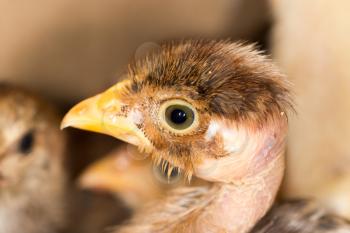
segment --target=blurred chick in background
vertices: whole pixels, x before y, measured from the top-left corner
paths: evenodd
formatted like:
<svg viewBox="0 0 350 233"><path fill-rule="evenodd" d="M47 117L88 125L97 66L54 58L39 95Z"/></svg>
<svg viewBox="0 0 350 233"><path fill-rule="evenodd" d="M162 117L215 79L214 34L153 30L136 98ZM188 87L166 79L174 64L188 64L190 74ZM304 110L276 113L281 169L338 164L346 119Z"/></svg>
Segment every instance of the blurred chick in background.
<svg viewBox="0 0 350 233"><path fill-rule="evenodd" d="M65 176L63 168L64 152L64 137L58 126L59 118L53 109L45 102L39 99L30 93L19 88L3 84L0 84L0 201L0 233L37 233L60 232L65 224Z"/></svg>
<svg viewBox="0 0 350 233"><path fill-rule="evenodd" d="M161 166L155 166L151 159L137 151L136 147L129 145L123 145L100 160L94 163L84 172L80 178L80 185L83 189L94 190L100 190L109 192L122 199L128 207L134 210L141 207L146 203L157 200L166 194L166 192L179 186L198 185L202 185L206 182L194 177L190 183L184 180L182 174L178 173L177 170L173 170L170 176L167 175L167 171L163 171Z"/></svg>
<svg viewBox="0 0 350 233"><path fill-rule="evenodd" d="M129 155L128 146L124 144L123 148L119 148L109 154L104 158L91 165L82 175L79 183L83 189L94 190L100 190L110 192L123 200L131 209L135 209L150 201L156 200L157 199L164 194L169 187L155 178L153 171L153 164L151 160L145 158L140 161ZM136 150L135 153L140 154Z"/></svg>
<svg viewBox="0 0 350 233"><path fill-rule="evenodd" d="M60 117L53 107L33 94L21 88L6 84L0 84L0 221L0 233L54 233L58 232L73 233L93 233L100 232L110 225L115 225L129 214L124 207L107 195L90 192L83 192L75 187L69 179L65 164L65 136L59 129Z"/></svg>

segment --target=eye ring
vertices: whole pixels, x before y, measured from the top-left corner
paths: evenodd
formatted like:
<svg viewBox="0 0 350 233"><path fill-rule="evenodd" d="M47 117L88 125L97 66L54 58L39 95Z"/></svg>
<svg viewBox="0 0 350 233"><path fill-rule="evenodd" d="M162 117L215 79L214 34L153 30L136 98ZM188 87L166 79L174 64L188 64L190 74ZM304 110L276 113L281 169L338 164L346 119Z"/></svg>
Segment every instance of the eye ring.
<svg viewBox="0 0 350 233"><path fill-rule="evenodd" d="M159 117L161 125L167 130L176 134L185 135L183 134L188 134L198 127L199 123L197 110L190 104L184 100L176 99L171 99L173 100L168 100L162 103L159 110Z"/></svg>

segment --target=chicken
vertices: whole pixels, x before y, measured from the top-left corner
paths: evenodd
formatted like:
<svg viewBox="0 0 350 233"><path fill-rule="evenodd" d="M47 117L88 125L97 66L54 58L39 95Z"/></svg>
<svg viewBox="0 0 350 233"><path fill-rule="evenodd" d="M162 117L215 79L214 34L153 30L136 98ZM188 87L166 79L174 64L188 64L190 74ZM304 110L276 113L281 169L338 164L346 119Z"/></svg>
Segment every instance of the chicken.
<svg viewBox="0 0 350 233"><path fill-rule="evenodd" d="M163 195L168 188L166 183L156 179L161 176L154 176L153 172L154 170L150 159L136 160L135 158L128 156L128 146L123 146L123 148L119 148L114 151L96 163L92 164L82 175L80 179L80 185L83 189L94 190L103 190L116 195L116 197L121 198L131 209L135 209L143 204L156 199ZM137 177L142 177L142 179L138 179Z"/></svg>
<svg viewBox="0 0 350 233"><path fill-rule="evenodd" d="M48 104L34 96L30 93L17 87L10 86L6 84L0 84L0 107L1 111L0 118L0 233L37 233L58 232L63 228L65 221L64 213L65 205L65 177L63 169L64 140L64 136L59 129L59 118L54 111Z"/></svg>
<svg viewBox="0 0 350 233"><path fill-rule="evenodd" d="M163 171L161 166L154 166L151 160L144 155L138 152L136 148L130 145L124 145L119 147L98 161L89 166L83 173L79 179L80 188L95 191L103 191L114 195L119 198L132 210L134 210L149 202L154 201L162 197L170 190L181 186L192 185L204 185L204 182L199 179L192 179L190 183L186 182L176 170L173 170L171 175L168 178L167 171ZM138 179L137 177L142 177L142 179Z"/></svg>
<svg viewBox="0 0 350 233"><path fill-rule="evenodd" d="M283 176L285 140L287 131L287 116L292 107L288 83L285 78L271 62L250 46L224 41L184 41L177 43L169 43L162 45L162 49L149 55L144 59L131 64L125 79L101 94L83 101L71 109L62 121L62 129L69 126L106 134L113 136L138 147L139 151L146 153L170 175L175 168L189 180L194 175L211 183L210 186L176 188L162 199L139 210L127 224L117 228L115 232L202 232L248 232L266 213L273 203Z"/></svg>

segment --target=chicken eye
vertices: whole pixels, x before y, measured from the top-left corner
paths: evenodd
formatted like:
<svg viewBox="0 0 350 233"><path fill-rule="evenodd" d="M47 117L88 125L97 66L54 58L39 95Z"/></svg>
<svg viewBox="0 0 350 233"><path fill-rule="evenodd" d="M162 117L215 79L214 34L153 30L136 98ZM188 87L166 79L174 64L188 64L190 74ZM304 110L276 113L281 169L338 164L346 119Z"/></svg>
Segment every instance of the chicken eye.
<svg viewBox="0 0 350 233"><path fill-rule="evenodd" d="M169 167L169 165L166 165L164 168L160 165L154 167L155 176L159 182L160 181L162 183L169 184L173 184L179 181L181 177L181 175L177 167L172 168L170 172Z"/></svg>
<svg viewBox="0 0 350 233"><path fill-rule="evenodd" d="M192 129L197 125L198 121L197 110L196 112L195 108L188 103L182 100L171 100L167 101L161 106L160 111L161 116L160 116L163 127L164 126L169 130L176 133L185 133Z"/></svg>
<svg viewBox="0 0 350 233"><path fill-rule="evenodd" d="M172 127L180 130L185 129L191 126L194 120L194 113L191 108L188 107L183 105L171 105L166 109L165 114L165 119L168 124Z"/></svg>
<svg viewBox="0 0 350 233"><path fill-rule="evenodd" d="M32 131L30 131L23 136L19 142L18 148L21 153L24 154L28 154L32 149L34 142L34 132Z"/></svg>

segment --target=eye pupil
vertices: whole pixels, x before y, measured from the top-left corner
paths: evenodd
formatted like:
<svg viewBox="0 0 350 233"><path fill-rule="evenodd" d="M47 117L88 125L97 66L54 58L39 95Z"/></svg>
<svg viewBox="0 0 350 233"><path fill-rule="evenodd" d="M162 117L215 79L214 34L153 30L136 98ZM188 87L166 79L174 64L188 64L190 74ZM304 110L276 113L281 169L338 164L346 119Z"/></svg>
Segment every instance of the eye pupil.
<svg viewBox="0 0 350 233"><path fill-rule="evenodd" d="M19 144L19 149L21 153L26 154L30 152L33 146L34 142L34 133L32 132L28 132L30 133L25 134L22 138Z"/></svg>
<svg viewBox="0 0 350 233"><path fill-rule="evenodd" d="M187 132L193 128L195 122L196 125L198 121L197 118L198 114L195 108L187 102L179 100L174 100L170 101L164 103L161 107L159 112L160 114L160 121L166 129L167 128L170 132L178 133Z"/></svg>
<svg viewBox="0 0 350 233"><path fill-rule="evenodd" d="M175 109L171 112L171 116L170 117L172 122L176 124L182 124L187 121L187 116L186 112L180 109Z"/></svg>

